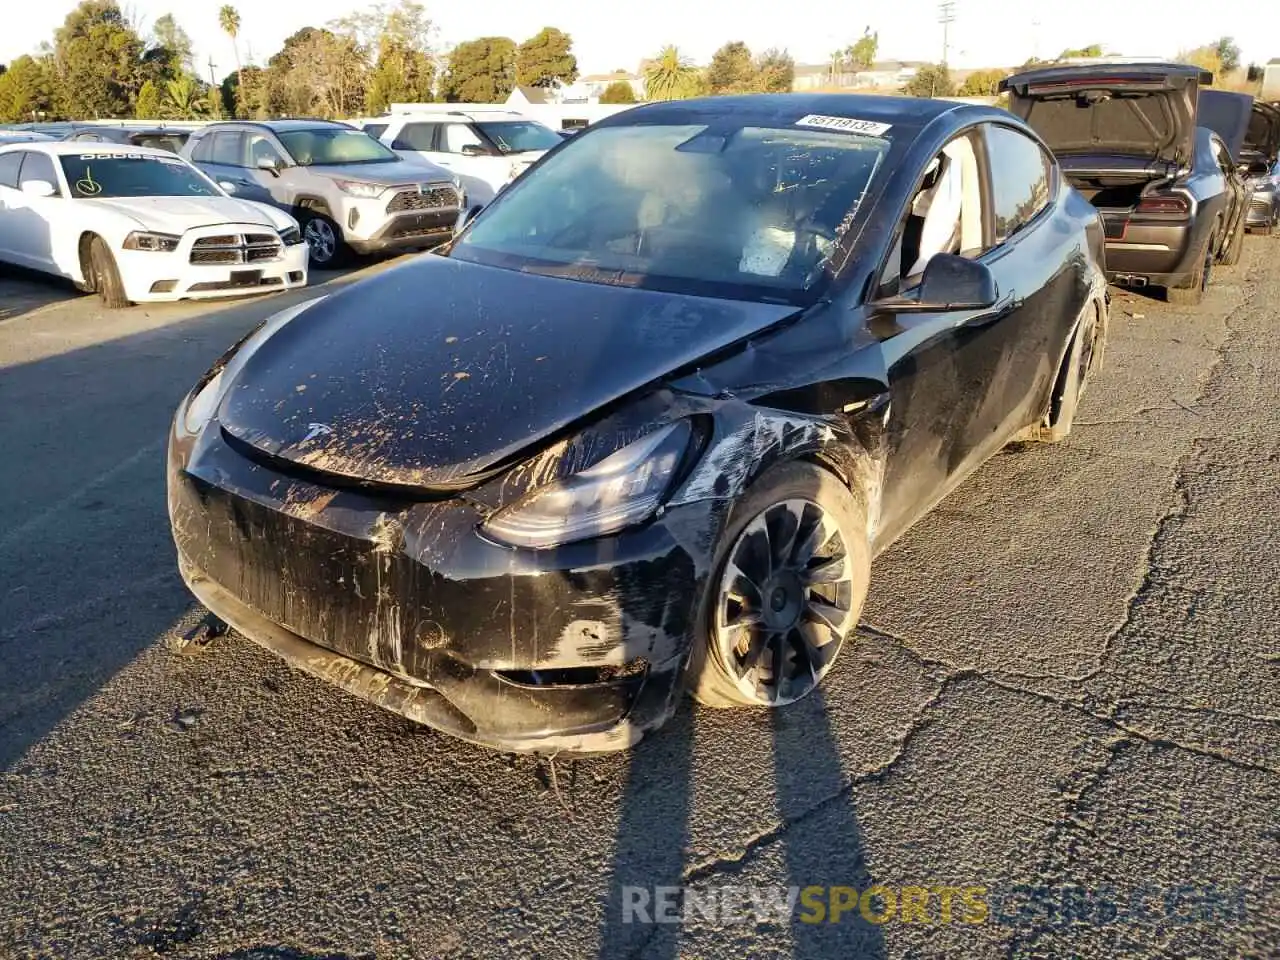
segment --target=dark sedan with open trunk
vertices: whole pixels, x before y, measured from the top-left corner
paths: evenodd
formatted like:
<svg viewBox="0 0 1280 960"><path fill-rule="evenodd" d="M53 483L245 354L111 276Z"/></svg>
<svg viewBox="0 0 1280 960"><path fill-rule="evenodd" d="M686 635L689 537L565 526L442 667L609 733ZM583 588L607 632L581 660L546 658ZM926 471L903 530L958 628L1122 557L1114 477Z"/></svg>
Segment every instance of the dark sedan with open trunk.
<svg viewBox="0 0 1280 960"><path fill-rule="evenodd" d="M468 225L447 248L274 316L220 359L179 406L169 445L169 510L182 573L195 594L218 618L300 667L391 710L474 742L514 751L597 752L625 748L668 718L686 688L707 705L780 707L813 691L853 633L868 588L871 560L1010 440L1062 440L1102 352L1108 315L1098 212L1064 183L1049 150L1019 119L990 107L903 98L777 95L645 105L599 122L551 151Z"/></svg>
<svg viewBox="0 0 1280 960"><path fill-rule="evenodd" d="M1159 63L1099 63L1038 69L1017 74L1002 81L1001 90L1009 93L1011 111L1028 122L1054 151L1067 179L1101 211L1106 231L1106 267L1110 280L1124 285L1162 287L1172 302L1195 304L1201 300L1215 263L1233 264L1239 257L1244 234L1247 191L1229 145L1219 132L1196 123L1200 86L1211 81L1213 75L1191 66Z"/></svg>

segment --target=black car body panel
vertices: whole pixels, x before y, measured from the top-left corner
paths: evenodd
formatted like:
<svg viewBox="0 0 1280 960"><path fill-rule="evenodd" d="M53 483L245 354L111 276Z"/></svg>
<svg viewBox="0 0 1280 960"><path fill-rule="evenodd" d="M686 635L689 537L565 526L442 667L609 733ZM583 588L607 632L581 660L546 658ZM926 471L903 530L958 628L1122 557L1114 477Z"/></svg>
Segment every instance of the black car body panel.
<svg viewBox="0 0 1280 960"><path fill-rule="evenodd" d="M1201 111L1200 99L1212 75L1193 66L1155 63L1113 63L1047 68L1024 72L1002 80L1001 90L1010 92L1010 110L1027 121L1054 150L1069 181L1100 210L1106 227L1108 277L1115 282L1170 287L1194 286L1208 246L1211 260L1223 257L1244 225L1248 194L1228 144L1217 130L1196 124L1206 116L1240 146L1248 128L1248 112L1237 102L1211 99L1209 109Z"/></svg>
<svg viewBox="0 0 1280 960"><path fill-rule="evenodd" d="M1200 91L1197 109L1197 125L1208 128L1219 135L1233 158L1240 158L1248 140L1253 114L1254 98L1249 95L1226 91L1209 89Z"/></svg>
<svg viewBox="0 0 1280 960"><path fill-rule="evenodd" d="M664 721L678 703L692 646L701 634L718 541L738 501L777 465L801 460L824 467L867 505L868 542L881 551L1000 447L1051 417L1072 337L1085 316L1107 323L1102 227L1096 209L1060 181L1048 153L1029 130L1002 110L941 102L849 96L756 96L641 106L591 126L555 153L586 149L601 129L644 124L757 123L784 130L810 115L892 126L892 147L864 200L842 222L826 281L792 303L707 295L523 272L461 260L458 246L351 287L251 336L205 377L177 411L169 449L169 510L183 576L203 603L247 635L298 665L375 703L469 740L506 750L592 752L625 748ZM984 214L983 249L969 254L998 291L991 304L923 309L911 290L888 292L886 267L898 253L929 162L960 138L988 144L1015 133L1026 155L1041 156L1047 188L1015 232L998 241ZM692 423L691 441L657 513L617 532L540 549L507 546L486 533L485 521L555 481L575 476L646 434L676 421ZM225 362L236 365L214 414L192 426L187 416ZM553 162L548 157L485 208L476 225L513 203ZM980 166L984 197L994 181Z"/></svg>

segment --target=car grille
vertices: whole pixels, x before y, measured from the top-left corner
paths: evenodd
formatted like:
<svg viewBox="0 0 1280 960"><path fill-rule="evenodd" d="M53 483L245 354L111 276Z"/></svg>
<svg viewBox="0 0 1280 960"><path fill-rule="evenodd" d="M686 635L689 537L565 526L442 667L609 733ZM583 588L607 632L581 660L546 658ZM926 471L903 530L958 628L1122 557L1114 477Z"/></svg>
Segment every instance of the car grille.
<svg viewBox="0 0 1280 960"><path fill-rule="evenodd" d="M439 186L435 187L424 187L420 192L417 188L398 191L388 204L385 211L389 214L410 211L444 208L457 208L459 204L458 192L451 186Z"/></svg>
<svg viewBox="0 0 1280 960"><path fill-rule="evenodd" d="M1249 213L1265 217L1270 215L1272 207L1272 198L1263 199L1253 198L1250 203Z"/></svg>
<svg viewBox="0 0 1280 960"><path fill-rule="evenodd" d="M189 263L196 265L236 264L270 262L282 257L283 247L278 235L262 233L220 235L200 238L194 242Z"/></svg>

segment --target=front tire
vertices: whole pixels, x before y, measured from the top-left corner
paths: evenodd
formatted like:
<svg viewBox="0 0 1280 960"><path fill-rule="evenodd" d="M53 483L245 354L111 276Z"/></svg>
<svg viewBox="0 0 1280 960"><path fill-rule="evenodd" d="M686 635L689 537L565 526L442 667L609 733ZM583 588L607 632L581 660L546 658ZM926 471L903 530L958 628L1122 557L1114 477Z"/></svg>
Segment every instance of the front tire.
<svg viewBox="0 0 1280 960"><path fill-rule="evenodd" d="M347 248L343 242L341 230L332 219L321 213L307 211L299 214L303 237L308 245L310 266L319 269L327 269L339 266L347 257Z"/></svg>
<svg viewBox="0 0 1280 960"><path fill-rule="evenodd" d="M88 253L89 282L97 293L105 307L109 309L119 309L129 307L131 303L127 296L114 258L105 241L101 237L95 236L90 241Z"/></svg>
<svg viewBox="0 0 1280 960"><path fill-rule="evenodd" d="M734 508L720 541L700 610L699 628L690 662L690 692L700 703L712 707L754 706L779 707L807 696L822 682L859 619L869 585L870 552L866 507L832 474L812 464L796 462L773 468L756 481Z"/></svg>

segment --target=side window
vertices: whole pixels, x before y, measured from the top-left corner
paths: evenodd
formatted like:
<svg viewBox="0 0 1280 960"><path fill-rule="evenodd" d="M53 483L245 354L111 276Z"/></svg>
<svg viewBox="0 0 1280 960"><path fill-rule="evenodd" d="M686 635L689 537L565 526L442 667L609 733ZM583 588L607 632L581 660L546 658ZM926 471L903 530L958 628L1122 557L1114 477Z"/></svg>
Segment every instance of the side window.
<svg viewBox="0 0 1280 960"><path fill-rule="evenodd" d="M1037 216L1050 202L1052 163L1038 144L1018 130L990 123L986 131L993 197L995 245L1002 244Z"/></svg>
<svg viewBox="0 0 1280 960"><path fill-rule="evenodd" d="M983 189L977 152L972 134L964 134L951 141L926 166L924 175L898 227L894 245L880 278L880 295L895 295L918 284L931 257L940 254L957 255L972 259L984 254Z"/></svg>
<svg viewBox="0 0 1280 960"><path fill-rule="evenodd" d="M247 141L247 152L242 162L236 164L255 169L261 160L267 159L274 160L277 165L282 167L286 165L285 160L268 135L259 133L241 136L241 141Z"/></svg>
<svg viewBox="0 0 1280 960"><path fill-rule="evenodd" d="M74 139L77 141L98 142L102 142L102 137L97 134L92 133L78 134Z"/></svg>
<svg viewBox="0 0 1280 960"><path fill-rule="evenodd" d="M242 161L243 153L243 134L231 132L220 132L212 135L212 144L210 148L208 162L238 167L243 165Z"/></svg>
<svg viewBox="0 0 1280 960"><path fill-rule="evenodd" d="M466 146L482 146L483 142L468 124L451 123L444 126L445 136L443 151L451 153L461 153Z"/></svg>
<svg viewBox="0 0 1280 960"><path fill-rule="evenodd" d="M19 187L29 181L43 180L53 185L55 192L55 196L59 195L58 178L51 158L47 154L32 152L27 152L21 166L19 181Z"/></svg>
<svg viewBox="0 0 1280 960"><path fill-rule="evenodd" d="M6 153L0 154L0 186L16 189L18 185L19 170L23 155L21 151L13 151Z"/></svg>
<svg viewBox="0 0 1280 960"><path fill-rule="evenodd" d="M190 159L195 163L209 162L213 137L210 136L196 137L192 142L192 147Z"/></svg>
<svg viewBox="0 0 1280 960"><path fill-rule="evenodd" d="M430 123L409 123L404 126L395 140L396 148L418 151L432 151L436 149L434 145L435 134L438 124Z"/></svg>
<svg viewBox="0 0 1280 960"><path fill-rule="evenodd" d="M376 124L367 124L362 127L364 132L375 139L381 139L389 125L381 122Z"/></svg>

